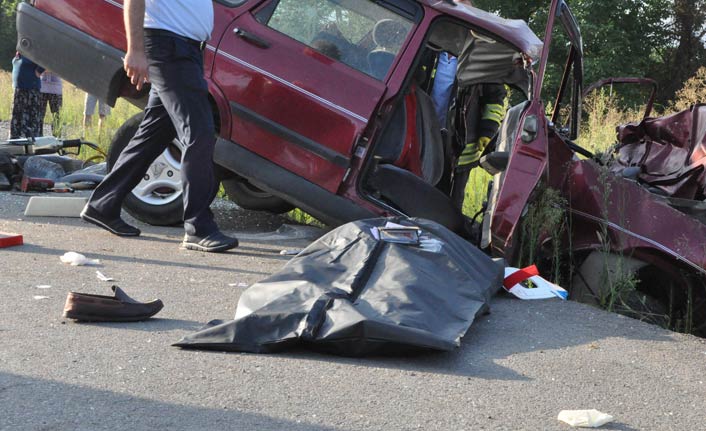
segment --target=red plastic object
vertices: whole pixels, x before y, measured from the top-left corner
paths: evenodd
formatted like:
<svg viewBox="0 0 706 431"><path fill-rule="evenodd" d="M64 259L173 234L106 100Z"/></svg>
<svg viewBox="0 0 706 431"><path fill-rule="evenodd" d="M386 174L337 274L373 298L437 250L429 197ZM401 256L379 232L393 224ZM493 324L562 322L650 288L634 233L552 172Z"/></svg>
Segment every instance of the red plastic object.
<svg viewBox="0 0 706 431"><path fill-rule="evenodd" d="M509 291L513 287L517 284L530 278L533 276L537 276L540 274L536 265L531 265L516 272L505 278L503 284L505 289Z"/></svg>
<svg viewBox="0 0 706 431"><path fill-rule="evenodd" d="M10 247L12 246L23 245L23 239L22 235L6 233L0 232L0 248Z"/></svg>

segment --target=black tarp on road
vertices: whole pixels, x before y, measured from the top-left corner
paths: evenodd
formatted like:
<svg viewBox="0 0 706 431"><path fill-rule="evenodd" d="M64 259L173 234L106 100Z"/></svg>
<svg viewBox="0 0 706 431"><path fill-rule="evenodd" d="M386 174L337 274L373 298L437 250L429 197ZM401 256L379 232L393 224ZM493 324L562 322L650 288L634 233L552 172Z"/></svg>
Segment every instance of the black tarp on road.
<svg viewBox="0 0 706 431"><path fill-rule="evenodd" d="M374 227L382 227L390 220L381 218L353 222L335 229L313 243L294 258L279 272L249 288L241 295L233 322L212 321L205 328L185 337L174 345L184 348L253 352L272 352L299 345L336 354L355 356L371 354L397 354L428 350L451 350L459 346L460 340L478 315L487 311L490 298L502 285L503 267L496 263L474 246L440 225L426 220L392 220L407 226L418 226L422 231L423 247L376 240L370 229Z"/></svg>

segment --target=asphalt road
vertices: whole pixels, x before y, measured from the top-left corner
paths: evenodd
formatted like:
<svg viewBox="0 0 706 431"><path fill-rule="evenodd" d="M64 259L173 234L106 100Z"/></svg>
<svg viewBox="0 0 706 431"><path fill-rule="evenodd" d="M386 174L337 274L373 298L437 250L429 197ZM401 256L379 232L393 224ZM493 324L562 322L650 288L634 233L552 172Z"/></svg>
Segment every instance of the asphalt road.
<svg viewBox="0 0 706 431"><path fill-rule="evenodd" d="M231 318L243 288L278 270L287 260L278 251L305 246L318 232L287 229L280 234L254 233L275 231L281 218L241 212L221 203L217 212L221 225L241 237L242 247L230 253L212 255L178 249L182 230L140 225L144 233L140 239L120 239L76 219L24 218L23 210L28 198L0 192L0 231L23 233L26 245L0 251L0 430L412 430L561 430L570 428L555 419L560 410L594 408L613 415L616 421L602 429L625 430L698 430L706 428L706 345L702 339L671 333L653 326L576 303L555 300L528 302L498 296L492 303L492 313L474 324L456 352L408 357L350 359L299 351L275 355L231 354L179 350L169 345L213 318ZM162 298L166 307L151 321L126 324L78 324L61 318L63 306L68 290L108 294L110 284L96 279L96 268L64 266L58 259L65 251L76 251L101 260L100 270L137 299Z"/></svg>

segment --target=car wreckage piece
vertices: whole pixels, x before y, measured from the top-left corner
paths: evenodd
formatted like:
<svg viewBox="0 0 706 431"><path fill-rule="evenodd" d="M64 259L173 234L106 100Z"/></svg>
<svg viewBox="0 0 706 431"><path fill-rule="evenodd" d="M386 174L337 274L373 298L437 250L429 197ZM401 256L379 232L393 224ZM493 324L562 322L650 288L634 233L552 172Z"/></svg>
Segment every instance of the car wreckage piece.
<svg viewBox="0 0 706 431"><path fill-rule="evenodd" d="M299 345L326 352L350 356L377 354L401 354L416 351L440 350L447 351L456 348L476 317L488 311L490 298L502 287L503 263L495 261L470 244L439 224L423 219L398 221L401 225L421 228L422 244L414 245L391 242L376 238L372 230L382 227L390 220L379 218L348 223L330 232L306 248L279 272L253 285L241 295L233 322L212 321L205 329L185 337L174 345L184 348L253 352L274 352Z"/></svg>

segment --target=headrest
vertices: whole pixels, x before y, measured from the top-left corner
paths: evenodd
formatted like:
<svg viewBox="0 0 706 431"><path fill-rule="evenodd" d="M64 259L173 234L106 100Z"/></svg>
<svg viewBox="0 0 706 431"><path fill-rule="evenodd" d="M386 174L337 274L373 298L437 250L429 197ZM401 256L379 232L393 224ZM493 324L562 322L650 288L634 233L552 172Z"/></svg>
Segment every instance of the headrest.
<svg viewBox="0 0 706 431"><path fill-rule="evenodd" d="M377 46L387 49L398 49L402 44L407 32L403 24L398 21L390 19L382 19L376 23L373 29L373 40Z"/></svg>

